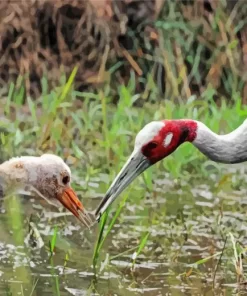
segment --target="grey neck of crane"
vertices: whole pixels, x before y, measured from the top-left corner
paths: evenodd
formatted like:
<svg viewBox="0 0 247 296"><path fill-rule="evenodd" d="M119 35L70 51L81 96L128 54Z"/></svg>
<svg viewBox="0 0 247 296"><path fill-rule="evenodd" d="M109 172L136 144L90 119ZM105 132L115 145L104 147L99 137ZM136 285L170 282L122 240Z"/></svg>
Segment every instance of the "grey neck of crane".
<svg viewBox="0 0 247 296"><path fill-rule="evenodd" d="M230 133L225 135L218 135L213 132L201 122L198 122L198 126L197 135L195 139L192 143L205 155L210 159L216 162L233 164L242 162L247 161L247 119L237 129Z"/></svg>

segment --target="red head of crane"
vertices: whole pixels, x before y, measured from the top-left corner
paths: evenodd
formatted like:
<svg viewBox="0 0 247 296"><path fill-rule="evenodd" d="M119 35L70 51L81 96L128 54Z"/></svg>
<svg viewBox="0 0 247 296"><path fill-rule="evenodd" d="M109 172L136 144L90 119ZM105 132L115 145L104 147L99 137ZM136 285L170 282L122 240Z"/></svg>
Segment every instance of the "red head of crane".
<svg viewBox="0 0 247 296"><path fill-rule="evenodd" d="M132 181L145 170L152 165L171 154L184 142L190 142L209 158L214 161L224 163L239 163L247 160L247 120L244 121L242 125L232 132L225 135L217 135L201 122L188 119L183 119L179 120L173 120L153 121L146 125L137 135L135 141L134 149L131 155L121 170L112 183L97 209L95 213L97 221L109 206Z"/></svg>

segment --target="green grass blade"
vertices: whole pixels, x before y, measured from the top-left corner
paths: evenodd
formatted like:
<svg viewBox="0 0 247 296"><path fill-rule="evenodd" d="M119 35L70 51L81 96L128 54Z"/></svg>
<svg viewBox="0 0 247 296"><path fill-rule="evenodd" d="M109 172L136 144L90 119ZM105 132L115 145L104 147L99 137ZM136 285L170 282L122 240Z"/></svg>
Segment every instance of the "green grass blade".
<svg viewBox="0 0 247 296"><path fill-rule="evenodd" d="M109 207L108 209L103 215L101 218L100 223L100 230L97 242L95 245L95 247L93 257L93 264L94 268L96 268L97 262L99 255L100 248L102 237L103 239L103 235L105 224L106 224L109 211Z"/></svg>
<svg viewBox="0 0 247 296"><path fill-rule="evenodd" d="M53 253L55 248L57 237L57 224L54 229L54 232L52 238L50 242L50 251L52 255Z"/></svg>
<svg viewBox="0 0 247 296"><path fill-rule="evenodd" d="M15 88L15 86L13 82L11 82L10 85L8 94L4 109L4 112L7 114L5 115L9 115L11 102L12 100Z"/></svg>
<svg viewBox="0 0 247 296"><path fill-rule="evenodd" d="M147 232L142 238L140 242L139 246L136 252L135 251L132 257L133 259L132 264L132 268L134 267L136 260L139 255L142 251L146 244L149 236L150 234L150 232Z"/></svg>
<svg viewBox="0 0 247 296"><path fill-rule="evenodd" d="M199 260L192 264L192 266L197 266L201 264L205 263L211 259L220 255L221 255L222 251L218 252L212 255L205 258Z"/></svg>
<svg viewBox="0 0 247 296"><path fill-rule="evenodd" d="M63 102L68 94L71 88L75 78L78 68L79 67L75 67L72 72L67 82L64 87L63 86L62 92L59 99L59 102Z"/></svg>

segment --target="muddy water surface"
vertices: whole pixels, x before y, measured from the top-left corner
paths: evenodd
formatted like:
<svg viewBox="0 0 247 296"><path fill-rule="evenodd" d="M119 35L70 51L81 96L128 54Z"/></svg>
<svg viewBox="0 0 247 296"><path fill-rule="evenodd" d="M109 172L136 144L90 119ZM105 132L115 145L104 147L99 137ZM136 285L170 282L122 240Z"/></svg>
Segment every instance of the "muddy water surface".
<svg viewBox="0 0 247 296"><path fill-rule="evenodd" d="M154 181L152 192L146 189L143 181L140 177L128 191L129 197L125 207L104 244L96 274L92 266L93 253L99 230L97 224L89 231L84 228L70 215L60 215L55 209L41 206L37 200L26 197L11 198L2 205L0 236L0 290L2 295L148 295L218 295L230 295L245 291L245 276L237 273L234 264L234 249L229 233L243 246L247 245L246 231L247 227L247 184L245 174L246 167L234 166L229 170L222 169L218 174L211 174L206 178L195 176L183 181L174 179L163 173L158 173L153 177ZM105 183L98 177L90 180L86 194L78 184L78 192L83 198L84 203L90 210L95 208L104 192ZM133 258L142 237L149 232L150 234L145 246L133 265ZM54 254L50 256L49 243L52 239L55 224L58 230ZM222 251L225 243L224 252L195 266L191 265L202 259ZM36 237L32 236L28 240L28 234L31 229L30 220L37 230ZM121 196L113 205L111 216L121 200ZM244 273L247 264L244 255L241 264Z"/></svg>

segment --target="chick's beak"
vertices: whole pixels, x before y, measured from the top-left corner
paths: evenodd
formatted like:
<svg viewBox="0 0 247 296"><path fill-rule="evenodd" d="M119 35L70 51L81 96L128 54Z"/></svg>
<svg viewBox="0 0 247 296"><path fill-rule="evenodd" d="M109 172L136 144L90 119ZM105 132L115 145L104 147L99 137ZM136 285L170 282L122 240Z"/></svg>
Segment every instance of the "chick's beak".
<svg viewBox="0 0 247 296"><path fill-rule="evenodd" d="M74 216L78 218L83 224L89 228L93 223L92 219L91 218L85 209L74 191L71 187L67 187L61 192L63 193L58 193L57 198L63 206L67 208L70 212L72 212Z"/></svg>

